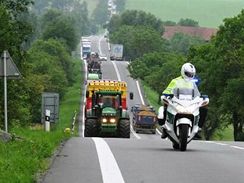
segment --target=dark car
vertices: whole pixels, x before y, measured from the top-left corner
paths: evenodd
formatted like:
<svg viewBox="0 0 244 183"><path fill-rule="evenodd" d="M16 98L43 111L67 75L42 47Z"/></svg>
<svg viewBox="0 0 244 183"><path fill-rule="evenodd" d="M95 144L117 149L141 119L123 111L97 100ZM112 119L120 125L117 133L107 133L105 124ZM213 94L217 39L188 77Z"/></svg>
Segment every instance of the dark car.
<svg viewBox="0 0 244 183"><path fill-rule="evenodd" d="M157 117L155 110L154 111L153 107L139 104L135 104L131 109L133 116L132 120L133 118L132 125L133 123L133 128L137 134L140 131L148 132L148 131L153 133L154 134L156 133L156 129Z"/></svg>

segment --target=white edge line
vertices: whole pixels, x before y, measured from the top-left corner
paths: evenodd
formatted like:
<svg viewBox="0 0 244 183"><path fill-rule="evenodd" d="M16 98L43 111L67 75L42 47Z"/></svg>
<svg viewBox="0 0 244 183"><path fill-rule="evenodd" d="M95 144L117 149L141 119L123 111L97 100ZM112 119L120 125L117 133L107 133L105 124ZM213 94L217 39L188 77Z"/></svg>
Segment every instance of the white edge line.
<svg viewBox="0 0 244 183"><path fill-rule="evenodd" d="M134 136L138 139L141 139L141 137L137 134L136 133L133 129L132 125L130 125L131 132L132 132Z"/></svg>
<svg viewBox="0 0 244 183"><path fill-rule="evenodd" d="M218 142L213 142L218 145L225 146L229 144L226 144Z"/></svg>
<svg viewBox="0 0 244 183"><path fill-rule="evenodd" d="M162 133L157 129L159 128L156 128L156 132L160 135L162 135Z"/></svg>
<svg viewBox="0 0 244 183"><path fill-rule="evenodd" d="M236 149L244 150L244 147L234 146L229 146Z"/></svg>
<svg viewBox="0 0 244 183"><path fill-rule="evenodd" d="M136 80L137 87L141 101L144 106L145 104L144 99L143 99L141 91L138 80Z"/></svg>
<svg viewBox="0 0 244 183"><path fill-rule="evenodd" d="M121 81L121 77L116 64L115 64L113 60L112 63L115 69L117 76L118 80ZM141 139L141 137L139 135L138 136L134 130L133 129L131 124L130 127L132 133L137 139Z"/></svg>
<svg viewBox="0 0 244 183"><path fill-rule="evenodd" d="M102 175L103 183L123 183L125 182L122 176L121 172L114 156L109 146L104 139L100 138L92 138L95 144L100 165Z"/></svg>
<svg viewBox="0 0 244 183"><path fill-rule="evenodd" d="M99 51L99 54L102 55L101 45L101 41L103 37L102 36L99 40L99 44L98 42L99 45L98 47Z"/></svg>
<svg viewBox="0 0 244 183"><path fill-rule="evenodd" d="M116 64L115 64L113 60L112 63L115 69L117 75L118 81L121 81L121 77Z"/></svg>
<svg viewBox="0 0 244 183"><path fill-rule="evenodd" d="M85 122L85 111L86 97L86 91L85 93L86 89L86 84L85 87L83 91L84 93L83 107L82 122L82 137L84 137ZM87 82L87 65L86 61L84 61L85 71L85 76L84 81Z"/></svg>

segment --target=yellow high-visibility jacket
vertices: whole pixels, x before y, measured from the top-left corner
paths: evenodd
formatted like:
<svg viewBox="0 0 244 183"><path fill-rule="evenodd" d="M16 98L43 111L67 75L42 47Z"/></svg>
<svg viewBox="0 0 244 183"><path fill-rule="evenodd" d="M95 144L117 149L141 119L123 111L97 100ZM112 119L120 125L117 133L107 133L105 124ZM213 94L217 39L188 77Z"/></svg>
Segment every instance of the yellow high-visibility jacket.
<svg viewBox="0 0 244 183"><path fill-rule="evenodd" d="M193 89L194 89L194 92L196 96L200 96L199 90L198 89L194 81L189 80L189 81L184 79L181 75L180 77L178 77L174 79L170 82L168 86L163 92L163 94L167 94L166 95L170 94L174 94L174 89L178 88Z"/></svg>

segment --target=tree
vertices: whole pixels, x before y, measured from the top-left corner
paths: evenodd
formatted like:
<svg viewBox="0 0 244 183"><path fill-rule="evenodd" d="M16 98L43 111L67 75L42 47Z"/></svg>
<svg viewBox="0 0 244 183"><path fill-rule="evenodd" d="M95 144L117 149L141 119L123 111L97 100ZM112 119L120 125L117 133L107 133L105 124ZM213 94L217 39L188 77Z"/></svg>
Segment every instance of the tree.
<svg viewBox="0 0 244 183"><path fill-rule="evenodd" d="M178 25L184 26L188 26L197 27L199 26L197 21L193 20L188 18L184 19L181 18L179 22L178 21Z"/></svg>
<svg viewBox="0 0 244 183"><path fill-rule="evenodd" d="M219 124L211 126L213 127L226 125L226 121L233 124L234 130L234 140L244 140L243 123L243 102L237 102L244 99L243 95L244 61L243 57L244 45L244 35L243 31L244 27L243 23L244 19L244 10L240 14L233 18L224 19L224 25L220 26L219 31L209 45L192 49L188 58L197 63L200 69L200 74L204 76L203 81L203 88L209 95L212 102L211 105L214 110L214 115L210 116L212 121L215 120Z"/></svg>
<svg viewBox="0 0 244 183"><path fill-rule="evenodd" d="M107 5L107 0L100 0L95 9L93 12L92 16L95 23L101 25L101 26L105 24L109 17L109 13Z"/></svg>
<svg viewBox="0 0 244 183"><path fill-rule="evenodd" d="M162 93L162 92L167 86L172 79L179 76L180 72L181 65L184 63L184 57L181 56L173 53L163 52L155 52L151 53L145 54L142 57L138 58L131 63L129 67L129 70L133 78L139 78L143 80L152 88L160 94Z"/></svg>
<svg viewBox="0 0 244 183"><path fill-rule="evenodd" d="M157 18L153 15L149 13L143 12L145 11L132 10L128 10L124 12L118 17L112 17L112 18L108 26L108 30L111 32L112 30L116 31L117 30L122 26L124 25L135 26L142 26L149 27L157 31L161 34L162 34L164 30L163 27L163 22L159 19ZM113 23L116 21L117 21L117 23ZM112 19L114 18L115 20Z"/></svg>
<svg viewBox="0 0 244 183"><path fill-rule="evenodd" d="M129 26L123 25L125 26L120 27L120 29L112 34L110 37L111 42L114 43L123 44L124 46L124 54L127 59L134 59L143 56L143 54L155 51L161 51L165 49L164 41L163 40L158 32L148 27L140 26Z"/></svg>
<svg viewBox="0 0 244 183"><path fill-rule="evenodd" d="M63 15L58 12L55 12L55 17L52 17L52 18L49 22L44 25L46 25L43 31L43 32L42 36L44 40L47 40L51 38L56 39L57 39L64 42L68 47L68 49L70 52L76 49L76 47L79 41L77 30L74 25L75 25L75 20L71 18L73 17ZM44 19L50 16L45 16L44 14ZM47 13L48 15L50 14L48 13Z"/></svg>
<svg viewBox="0 0 244 183"><path fill-rule="evenodd" d="M169 43L170 41L171 50L177 53L180 53L184 55L187 55L188 51L189 51L190 47L195 46L197 46L205 43L205 41L198 37L195 37L183 34L184 33L177 33L170 39Z"/></svg>

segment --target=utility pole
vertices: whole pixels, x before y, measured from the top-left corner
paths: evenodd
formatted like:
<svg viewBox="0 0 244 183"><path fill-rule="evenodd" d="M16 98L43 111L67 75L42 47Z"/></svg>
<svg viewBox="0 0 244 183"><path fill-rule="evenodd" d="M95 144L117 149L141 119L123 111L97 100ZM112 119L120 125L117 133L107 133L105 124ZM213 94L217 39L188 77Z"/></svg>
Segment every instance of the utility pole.
<svg viewBox="0 0 244 183"><path fill-rule="evenodd" d="M5 124L5 132L8 133L8 122L7 107L7 67L6 69L7 65L7 51L4 51L4 58L3 60L4 64L3 62L4 68L4 108Z"/></svg>

